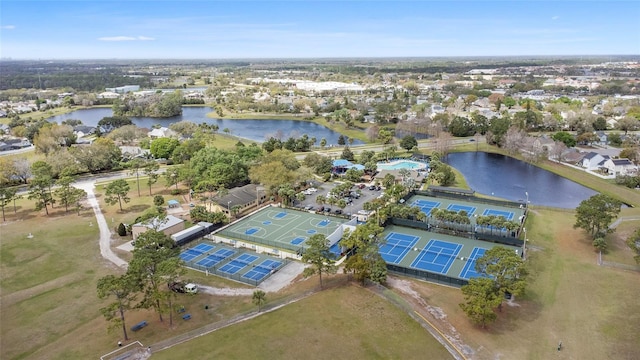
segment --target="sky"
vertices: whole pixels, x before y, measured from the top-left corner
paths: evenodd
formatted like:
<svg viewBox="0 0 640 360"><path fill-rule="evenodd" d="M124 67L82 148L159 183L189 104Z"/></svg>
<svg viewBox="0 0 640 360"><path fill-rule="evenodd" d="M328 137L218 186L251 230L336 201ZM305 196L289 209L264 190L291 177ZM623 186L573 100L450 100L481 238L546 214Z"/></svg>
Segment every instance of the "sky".
<svg viewBox="0 0 640 360"><path fill-rule="evenodd" d="M2 0L0 4L0 57L16 59L190 59L396 57L618 55L640 55L640 1L576 1L572 0L540 1L459 1L455 0L443 1L418 0L410 1L295 1L216 1L212 0L178 1L163 0L133 1L104 1Z"/></svg>

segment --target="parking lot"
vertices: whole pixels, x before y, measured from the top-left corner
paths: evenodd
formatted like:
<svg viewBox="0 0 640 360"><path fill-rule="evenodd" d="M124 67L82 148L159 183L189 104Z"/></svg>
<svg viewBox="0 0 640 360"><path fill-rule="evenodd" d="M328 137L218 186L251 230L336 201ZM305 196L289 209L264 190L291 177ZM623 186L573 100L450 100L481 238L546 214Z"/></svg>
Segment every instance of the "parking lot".
<svg viewBox="0 0 640 360"><path fill-rule="evenodd" d="M336 205L331 205L325 204L321 205L316 202L317 196L327 196L331 190L339 184L335 183L322 183L318 184L316 183L314 188L318 190L310 195L305 195L306 197L304 201L295 201L294 206L299 208L312 207L309 210L317 211L319 207L323 206L325 209L330 208L331 213L335 214L335 210L340 208ZM368 184L361 189L354 185L352 191L360 194L359 198L351 198L352 202L345 207L342 211L345 215L350 215L358 212L358 211L363 209L363 204L376 198L384 192L382 190L369 190L369 186Z"/></svg>

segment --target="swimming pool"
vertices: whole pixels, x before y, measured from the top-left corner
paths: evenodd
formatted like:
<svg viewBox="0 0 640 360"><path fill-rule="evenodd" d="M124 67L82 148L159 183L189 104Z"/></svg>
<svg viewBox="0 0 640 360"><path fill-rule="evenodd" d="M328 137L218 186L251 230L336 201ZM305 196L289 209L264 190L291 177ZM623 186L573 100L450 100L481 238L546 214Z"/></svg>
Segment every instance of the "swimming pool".
<svg viewBox="0 0 640 360"><path fill-rule="evenodd" d="M426 169L427 165L423 163L418 162L409 160L400 160L387 163L377 163L377 170L393 170L406 169L413 170L422 169Z"/></svg>

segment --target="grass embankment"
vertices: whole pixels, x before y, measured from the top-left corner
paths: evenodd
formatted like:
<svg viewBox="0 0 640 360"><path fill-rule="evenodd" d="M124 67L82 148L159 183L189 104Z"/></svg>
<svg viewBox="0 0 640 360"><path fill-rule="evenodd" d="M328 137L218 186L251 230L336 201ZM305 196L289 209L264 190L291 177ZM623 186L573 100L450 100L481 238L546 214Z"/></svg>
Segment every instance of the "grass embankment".
<svg viewBox="0 0 640 360"><path fill-rule="evenodd" d="M492 324L486 330L472 325L458 305L464 300L460 290L417 281L412 283L429 305L442 309L446 316L446 321L438 321L441 329L448 329L448 324L453 325L465 343L475 350L475 359L547 359L551 358L570 359L636 359L640 348L640 307L636 298L640 290L640 284L637 273L598 266L596 262L596 254L587 236L580 230L573 229L574 215L571 211L534 210L526 224L531 245L540 246L542 250L530 250L528 263L531 273L527 294L515 300L514 306L504 305L496 323ZM563 351L557 352L557 344L563 341Z"/></svg>
<svg viewBox="0 0 640 360"><path fill-rule="evenodd" d="M248 359L265 357L284 359L376 359L446 359L451 357L443 346L434 339L416 322L404 312L366 290L355 286L345 286L323 291L298 302L248 321L225 328L169 349L153 354L153 359L170 359L181 358L198 359L227 358Z"/></svg>

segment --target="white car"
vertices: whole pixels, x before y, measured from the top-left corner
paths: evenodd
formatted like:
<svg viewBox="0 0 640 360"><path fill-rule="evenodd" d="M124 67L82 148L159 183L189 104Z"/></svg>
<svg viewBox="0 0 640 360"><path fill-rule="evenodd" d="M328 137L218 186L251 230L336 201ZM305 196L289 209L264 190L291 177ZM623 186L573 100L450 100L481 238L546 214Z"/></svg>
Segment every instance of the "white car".
<svg viewBox="0 0 640 360"><path fill-rule="evenodd" d="M319 190L317 189L312 187L312 188L307 189L307 191L309 191L313 193L317 192Z"/></svg>
<svg viewBox="0 0 640 360"><path fill-rule="evenodd" d="M184 286L184 288L186 293L196 294L198 292L198 288L196 284L192 283L189 283Z"/></svg>

